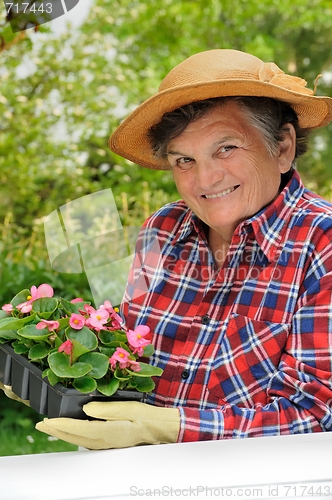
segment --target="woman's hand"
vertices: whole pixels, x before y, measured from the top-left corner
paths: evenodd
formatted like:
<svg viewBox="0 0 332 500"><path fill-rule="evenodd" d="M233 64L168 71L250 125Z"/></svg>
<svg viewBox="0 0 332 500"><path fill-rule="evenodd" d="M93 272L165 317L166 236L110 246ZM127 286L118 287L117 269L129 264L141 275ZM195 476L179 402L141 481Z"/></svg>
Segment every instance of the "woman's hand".
<svg viewBox="0 0 332 500"><path fill-rule="evenodd" d="M180 415L178 409L172 408L157 407L139 402L91 402L83 406L83 410L88 416L98 420L82 420L67 418L60 418L46 419L36 424L36 429L73 444L90 449L101 449L122 448L145 444L176 443L180 427Z"/></svg>

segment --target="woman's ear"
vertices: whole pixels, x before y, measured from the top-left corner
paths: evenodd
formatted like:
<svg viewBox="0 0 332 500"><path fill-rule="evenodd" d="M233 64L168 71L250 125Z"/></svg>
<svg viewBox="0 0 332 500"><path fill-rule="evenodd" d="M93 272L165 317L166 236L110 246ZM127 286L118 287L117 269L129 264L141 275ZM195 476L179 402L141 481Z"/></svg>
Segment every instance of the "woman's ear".
<svg viewBox="0 0 332 500"><path fill-rule="evenodd" d="M295 157L296 147L296 133L294 127L291 123L286 123L282 128L283 140L279 142L278 164L281 173L285 173L289 171L291 167Z"/></svg>

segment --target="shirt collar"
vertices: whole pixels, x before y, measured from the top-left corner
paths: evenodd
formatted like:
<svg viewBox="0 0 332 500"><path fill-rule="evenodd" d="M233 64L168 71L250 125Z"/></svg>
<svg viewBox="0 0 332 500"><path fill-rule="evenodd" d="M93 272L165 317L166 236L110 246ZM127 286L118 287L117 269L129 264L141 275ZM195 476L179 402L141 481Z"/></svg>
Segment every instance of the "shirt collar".
<svg viewBox="0 0 332 500"><path fill-rule="evenodd" d="M201 230L202 225L202 221L193 213L191 209L187 208L187 209L177 233L171 243L174 245L179 241L186 239L193 230L198 234ZM184 205L185 206L184 202L182 202Z"/></svg>
<svg viewBox="0 0 332 500"><path fill-rule="evenodd" d="M294 170L293 175L285 187L273 202L249 219L245 220L236 228L235 235L242 235L253 231L256 240L264 253L269 260L272 262L283 238L283 234L293 210L304 191L304 186L297 171ZM203 234L203 225L201 220L188 208L177 233L172 242L173 245L182 240L186 239L193 230L198 234Z"/></svg>

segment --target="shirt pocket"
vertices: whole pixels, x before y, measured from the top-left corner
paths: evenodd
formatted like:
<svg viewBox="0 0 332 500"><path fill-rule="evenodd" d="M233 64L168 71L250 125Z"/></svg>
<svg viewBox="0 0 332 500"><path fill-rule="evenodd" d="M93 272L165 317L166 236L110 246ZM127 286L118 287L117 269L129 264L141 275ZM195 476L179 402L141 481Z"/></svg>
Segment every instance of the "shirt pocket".
<svg viewBox="0 0 332 500"><path fill-rule="evenodd" d="M242 315L235 314L230 317L222 335L214 347L212 357L211 370L207 388L210 395L209 399L220 404L228 403L246 407L250 407L256 403L266 404L267 400L266 390L269 386L271 378L276 372L290 329L290 324L283 324L264 321L258 321Z"/></svg>

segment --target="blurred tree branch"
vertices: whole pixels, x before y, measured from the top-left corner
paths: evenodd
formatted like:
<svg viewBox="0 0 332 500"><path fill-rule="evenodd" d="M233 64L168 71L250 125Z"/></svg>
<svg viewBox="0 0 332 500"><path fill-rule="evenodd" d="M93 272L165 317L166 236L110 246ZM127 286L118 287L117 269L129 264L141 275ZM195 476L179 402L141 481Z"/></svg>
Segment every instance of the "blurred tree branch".
<svg viewBox="0 0 332 500"><path fill-rule="evenodd" d="M9 42L6 43L5 39L4 38L1 34L0 36L0 52L4 52L2 51L8 50L14 45L15 45L20 42L27 37L27 35L26 31L22 31L17 35L16 35L14 39L13 39Z"/></svg>

